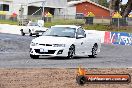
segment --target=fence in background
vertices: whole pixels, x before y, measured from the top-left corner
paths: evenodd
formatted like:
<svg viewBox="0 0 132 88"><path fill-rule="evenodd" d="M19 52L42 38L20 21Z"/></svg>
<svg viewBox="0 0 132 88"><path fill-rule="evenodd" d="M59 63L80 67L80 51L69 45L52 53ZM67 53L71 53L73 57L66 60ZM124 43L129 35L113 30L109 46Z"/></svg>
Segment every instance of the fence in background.
<svg viewBox="0 0 132 88"><path fill-rule="evenodd" d="M75 24L79 22L81 24L85 24L86 19L84 18L86 17L78 16L69 15L65 15L61 16L63 15L54 16L50 18L47 19L51 19L49 20L46 19L48 18L42 18L42 16L40 15L35 15L31 16L31 15L19 17L20 16L14 17L13 17L9 15L0 15L0 20L4 20L17 21L21 23L22 25L25 21L26 24L29 20L36 21L41 19L44 19L46 21L56 22L60 21L65 22L65 20L68 20L69 24L70 22L74 24ZM108 25L116 25L117 27L118 21L115 20L114 23L112 17L107 17L99 16L95 16L93 19L93 24L97 24ZM126 18L125 20L119 19L120 23L119 21L120 26L132 26L132 18ZM120 25L122 24L126 23L125 24L127 25Z"/></svg>

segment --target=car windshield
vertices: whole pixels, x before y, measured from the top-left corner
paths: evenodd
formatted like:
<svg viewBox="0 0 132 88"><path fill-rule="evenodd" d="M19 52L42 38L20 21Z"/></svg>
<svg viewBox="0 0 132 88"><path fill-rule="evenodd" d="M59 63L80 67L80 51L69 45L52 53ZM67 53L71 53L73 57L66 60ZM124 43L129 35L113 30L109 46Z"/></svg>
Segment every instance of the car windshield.
<svg viewBox="0 0 132 88"><path fill-rule="evenodd" d="M42 35L45 36L50 36L63 37L75 38L75 28L63 27L53 27L49 29Z"/></svg>
<svg viewBox="0 0 132 88"><path fill-rule="evenodd" d="M32 23L28 23L28 26L37 26L39 25L35 22L30 22Z"/></svg>

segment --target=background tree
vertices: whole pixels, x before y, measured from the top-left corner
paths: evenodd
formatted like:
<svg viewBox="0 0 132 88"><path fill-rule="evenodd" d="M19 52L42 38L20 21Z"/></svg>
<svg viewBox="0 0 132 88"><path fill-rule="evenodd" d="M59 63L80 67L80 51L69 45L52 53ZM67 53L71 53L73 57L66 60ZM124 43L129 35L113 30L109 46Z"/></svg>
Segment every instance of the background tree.
<svg viewBox="0 0 132 88"><path fill-rule="evenodd" d="M127 5L123 14L123 17L127 17L128 15L132 10L132 0L128 0Z"/></svg>
<svg viewBox="0 0 132 88"><path fill-rule="evenodd" d="M123 17L127 17L130 12L131 12L132 8L132 0L128 0L127 4L126 5L118 6L121 4L119 3L123 1L121 0L110 0L109 8L113 10L114 11L119 11L119 9L122 8L121 11L121 13ZM119 7L120 7L121 8L119 8Z"/></svg>
<svg viewBox="0 0 132 88"><path fill-rule="evenodd" d="M109 7L109 2L108 4L107 0L98 0L98 3L103 6L108 7Z"/></svg>
<svg viewBox="0 0 132 88"><path fill-rule="evenodd" d="M123 17L123 13L124 13L127 6L127 4L122 4L121 7L121 12L120 12Z"/></svg>
<svg viewBox="0 0 132 88"><path fill-rule="evenodd" d="M119 11L119 6L120 0L110 0L109 8L113 10L114 12Z"/></svg>

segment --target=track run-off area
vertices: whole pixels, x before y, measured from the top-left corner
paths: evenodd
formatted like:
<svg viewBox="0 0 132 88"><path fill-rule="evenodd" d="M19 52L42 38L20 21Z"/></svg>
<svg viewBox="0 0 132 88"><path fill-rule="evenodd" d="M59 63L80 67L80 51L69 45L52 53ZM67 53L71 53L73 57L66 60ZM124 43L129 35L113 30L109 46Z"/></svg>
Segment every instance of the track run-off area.
<svg viewBox="0 0 132 88"><path fill-rule="evenodd" d="M64 57L51 57L43 56L39 58L41 59L31 59L29 55L29 47L31 40L35 38L36 37L29 37L28 35L24 36L19 35L11 34L0 33L0 68L76 68L80 65L87 68L131 68L132 66L132 46L130 45L120 45L104 44L102 43L101 51L97 56L96 58L90 58L86 56L82 57L74 57L74 59L67 59Z"/></svg>

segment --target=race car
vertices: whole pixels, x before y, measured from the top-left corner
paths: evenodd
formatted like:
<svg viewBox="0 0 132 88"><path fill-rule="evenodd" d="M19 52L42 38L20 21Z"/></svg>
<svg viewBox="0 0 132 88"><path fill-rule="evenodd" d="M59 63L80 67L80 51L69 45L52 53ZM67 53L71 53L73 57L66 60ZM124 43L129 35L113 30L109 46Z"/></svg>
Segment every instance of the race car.
<svg viewBox="0 0 132 88"><path fill-rule="evenodd" d="M30 22L26 25L28 26L22 27L20 31L21 31L21 35L24 36L25 34L29 34L29 36L36 35L37 36L41 36L48 28L40 26L39 26L37 22Z"/></svg>
<svg viewBox="0 0 132 88"><path fill-rule="evenodd" d="M91 33L85 32L85 31L81 26L71 25L56 25L54 26L53 26L49 29L41 36L32 40L30 46L30 57L34 59L40 58L38 57L41 56L64 56L70 59L74 58L74 56L83 56L96 57L97 53L100 52L101 42L100 38L97 37L97 35L89 34Z"/></svg>

